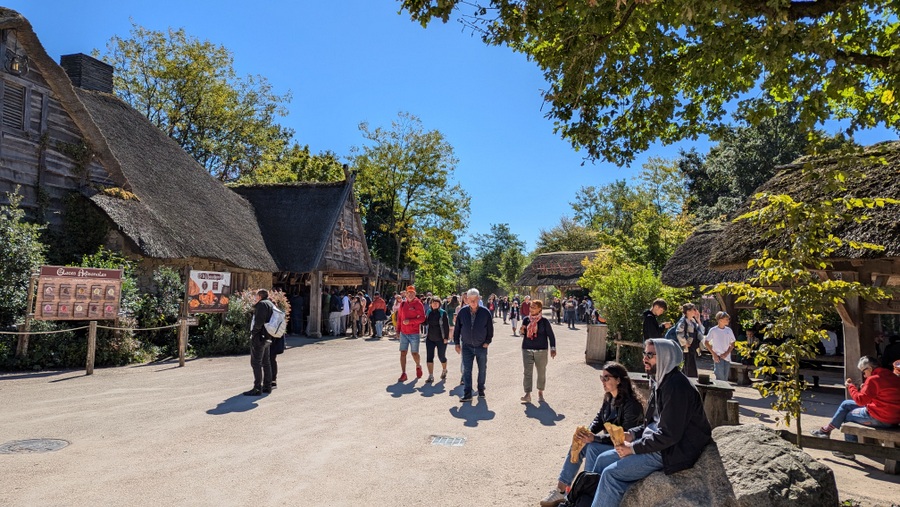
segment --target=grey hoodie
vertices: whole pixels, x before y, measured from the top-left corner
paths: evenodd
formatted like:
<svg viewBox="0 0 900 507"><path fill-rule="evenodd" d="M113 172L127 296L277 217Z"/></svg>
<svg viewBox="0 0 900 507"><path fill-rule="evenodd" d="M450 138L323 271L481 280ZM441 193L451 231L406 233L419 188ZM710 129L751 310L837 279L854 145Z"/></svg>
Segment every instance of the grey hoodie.
<svg viewBox="0 0 900 507"><path fill-rule="evenodd" d="M655 345L657 363L655 377L651 383L651 387L655 389L665 376L667 374L679 366L683 361L684 357L682 348L670 340L663 338L655 338L649 340Z"/></svg>

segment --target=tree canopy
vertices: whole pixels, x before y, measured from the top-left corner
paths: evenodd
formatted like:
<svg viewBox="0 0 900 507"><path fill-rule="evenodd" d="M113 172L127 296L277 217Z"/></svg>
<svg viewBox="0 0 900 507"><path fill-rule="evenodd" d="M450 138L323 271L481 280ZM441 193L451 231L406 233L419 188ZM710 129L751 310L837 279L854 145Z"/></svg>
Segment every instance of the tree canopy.
<svg viewBox="0 0 900 507"><path fill-rule="evenodd" d="M717 136L735 104L753 109L748 118L754 124L775 112L752 102L756 88L780 103L798 100L797 118L801 130L809 131L826 119L846 119L846 133L881 125L900 131L900 105L893 94L900 84L900 63L896 33L900 23L898 3L874 0L765 1L731 0L401 0L401 7L423 26L435 19L447 22L454 13L489 45L505 45L530 57L542 70L549 86L542 94L551 107L546 115L555 122L556 130L590 158L626 164L657 140L667 144L705 134Z"/></svg>

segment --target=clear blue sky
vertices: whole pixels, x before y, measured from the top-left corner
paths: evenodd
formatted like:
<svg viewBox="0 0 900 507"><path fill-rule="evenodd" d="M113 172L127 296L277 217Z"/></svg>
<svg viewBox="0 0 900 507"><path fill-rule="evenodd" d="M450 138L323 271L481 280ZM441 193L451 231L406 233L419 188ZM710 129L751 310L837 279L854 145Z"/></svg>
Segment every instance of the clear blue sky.
<svg viewBox="0 0 900 507"><path fill-rule="evenodd" d="M507 48L485 46L480 39L462 31L459 23L434 24L424 29L399 12L397 0L262 0L254 2L223 0L135 1L121 0L0 0L28 18L50 56L58 61L59 55L103 49L112 35L127 36L131 20L150 29L183 28L191 35L223 45L233 52L237 73L265 75L278 93L293 92L289 115L281 122L295 130L297 140L315 152L331 150L344 157L363 140L357 126L363 120L374 126L388 126L401 110L420 116L426 129L443 131L459 159L455 177L472 196L469 233L486 233L492 223L509 223L511 230L533 248L541 228L552 228L562 215L572 215L570 203L579 187L631 178L650 156L676 158L679 148L695 146L704 154L710 146L701 142L664 147L658 146L640 155L630 168L602 162L581 164L584 157L553 132L553 124L543 116L540 90L547 87L537 66ZM894 134L881 130L857 137L864 144L896 138Z"/></svg>

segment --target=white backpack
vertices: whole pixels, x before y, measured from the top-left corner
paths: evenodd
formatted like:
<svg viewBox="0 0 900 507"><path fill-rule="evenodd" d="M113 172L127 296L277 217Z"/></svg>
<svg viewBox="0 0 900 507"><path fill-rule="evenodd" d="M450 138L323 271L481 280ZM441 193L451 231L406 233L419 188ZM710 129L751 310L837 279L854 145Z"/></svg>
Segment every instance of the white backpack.
<svg viewBox="0 0 900 507"><path fill-rule="evenodd" d="M264 324L267 333L274 338L279 338L283 337L286 331L286 313L273 304L273 312L268 322Z"/></svg>

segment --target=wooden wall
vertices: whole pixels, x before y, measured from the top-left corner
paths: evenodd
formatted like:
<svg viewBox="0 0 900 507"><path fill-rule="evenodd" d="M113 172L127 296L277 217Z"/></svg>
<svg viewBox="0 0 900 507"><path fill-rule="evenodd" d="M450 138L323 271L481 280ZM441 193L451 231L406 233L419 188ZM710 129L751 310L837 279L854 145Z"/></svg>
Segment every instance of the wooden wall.
<svg viewBox="0 0 900 507"><path fill-rule="evenodd" d="M0 111L0 203L8 203L6 192L12 192L18 185L24 198L22 204L31 219L48 222L52 226L60 224L64 198L70 193L91 184L110 186L115 185L102 166L93 160L84 171L73 157L73 148L84 145L83 138L74 122L64 109L35 65L31 64L27 73L18 77L0 69L0 101L3 107ZM5 32L6 48L15 45L15 32ZM20 45L17 50L24 52Z"/></svg>
<svg viewBox="0 0 900 507"><path fill-rule="evenodd" d="M350 273L364 275L369 275L369 268L366 261L366 251L367 247L362 227L352 205L352 199L348 199L343 208L335 228L328 242L324 256L323 271L333 273Z"/></svg>

